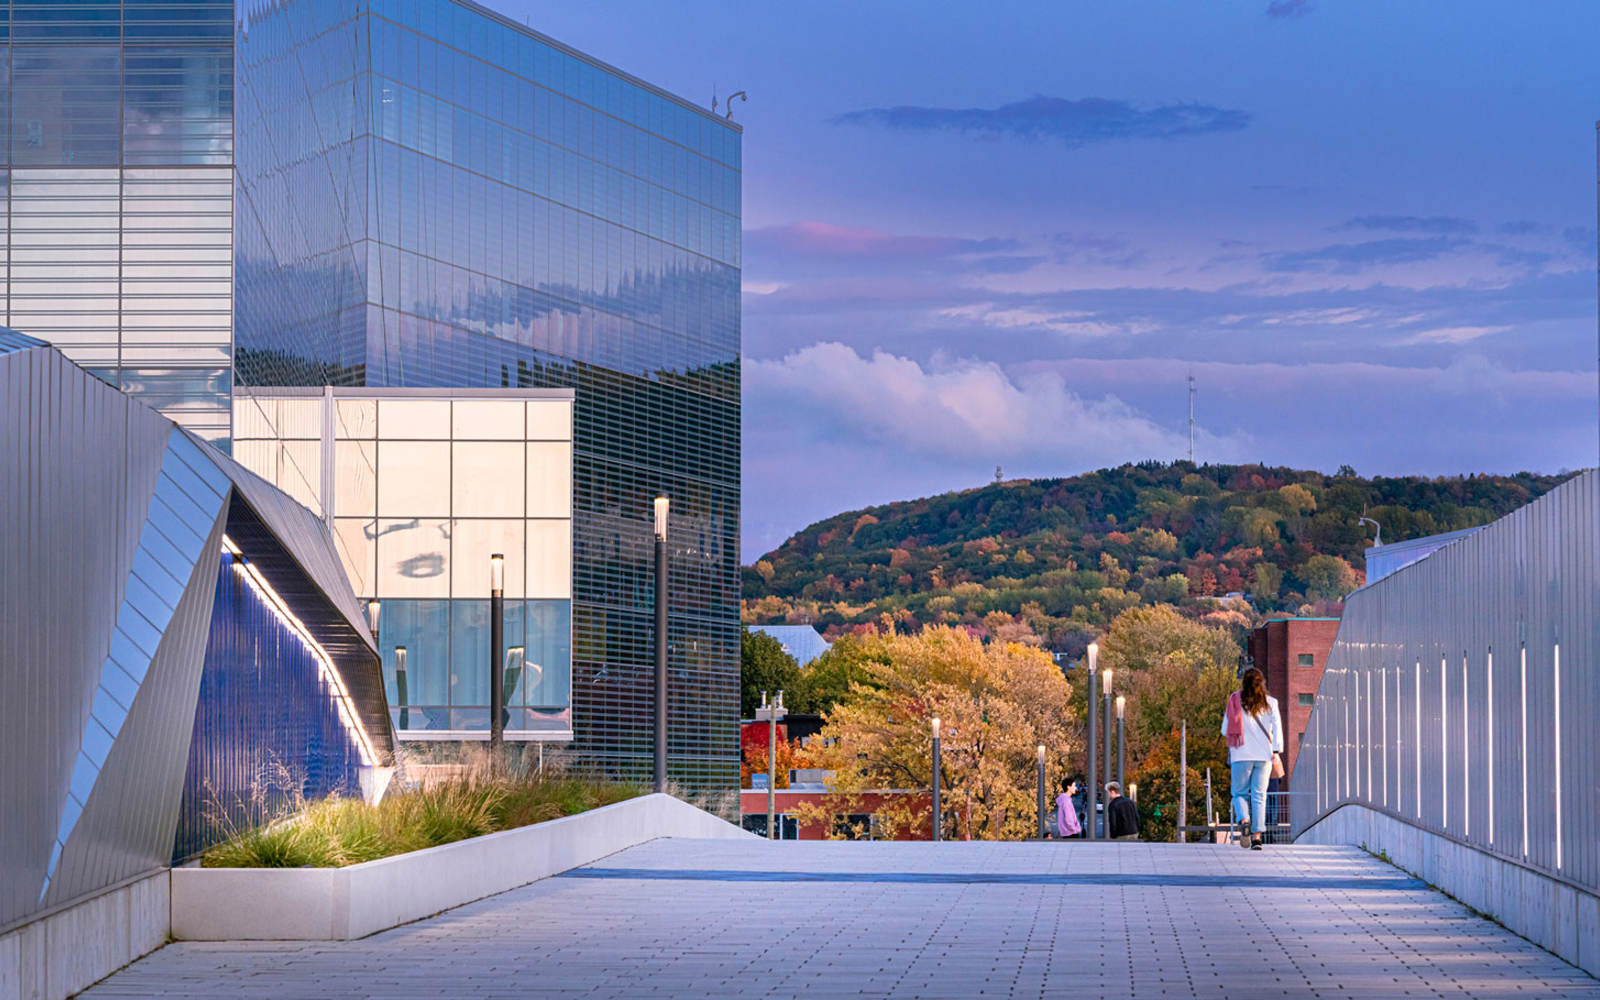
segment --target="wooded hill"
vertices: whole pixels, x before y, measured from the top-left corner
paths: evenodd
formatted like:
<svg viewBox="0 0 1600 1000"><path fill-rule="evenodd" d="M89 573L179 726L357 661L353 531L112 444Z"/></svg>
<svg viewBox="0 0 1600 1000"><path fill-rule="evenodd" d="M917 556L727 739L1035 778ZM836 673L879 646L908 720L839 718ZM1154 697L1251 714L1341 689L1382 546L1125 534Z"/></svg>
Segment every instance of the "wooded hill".
<svg viewBox="0 0 1600 1000"><path fill-rule="evenodd" d="M1194 465L1182 462L1127 465L1069 478L1005 481L975 489L843 513L809 526L743 571L744 619L750 624L810 622L830 634L894 623L901 630L937 623L963 624L984 634L1035 641L1073 655L1115 614L1133 605L1169 603L1216 624L1245 626L1268 613L1336 613L1342 597L1364 580L1364 551L1372 542L1372 527L1357 523L1362 515L1380 522L1385 543L1484 524L1527 503L1565 480L1568 475L1361 478L1346 466L1336 475L1267 466Z"/></svg>

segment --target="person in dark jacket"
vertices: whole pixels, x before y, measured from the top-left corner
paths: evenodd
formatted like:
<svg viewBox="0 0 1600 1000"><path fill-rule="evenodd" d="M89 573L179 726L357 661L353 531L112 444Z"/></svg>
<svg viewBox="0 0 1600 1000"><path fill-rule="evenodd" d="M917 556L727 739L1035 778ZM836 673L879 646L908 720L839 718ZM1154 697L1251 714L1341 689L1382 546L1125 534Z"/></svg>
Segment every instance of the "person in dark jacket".
<svg viewBox="0 0 1600 1000"><path fill-rule="evenodd" d="M1138 821L1137 808L1132 801L1123 796L1120 784L1114 781L1105 786L1107 799L1108 831L1110 838L1114 840L1138 840Z"/></svg>

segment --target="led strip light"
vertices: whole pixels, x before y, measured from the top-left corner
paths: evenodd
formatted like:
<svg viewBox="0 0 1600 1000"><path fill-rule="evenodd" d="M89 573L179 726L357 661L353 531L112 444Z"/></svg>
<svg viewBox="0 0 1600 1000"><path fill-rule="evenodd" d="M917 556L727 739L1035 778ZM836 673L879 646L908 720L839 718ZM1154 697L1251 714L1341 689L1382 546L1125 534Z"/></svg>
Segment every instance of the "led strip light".
<svg viewBox="0 0 1600 1000"><path fill-rule="evenodd" d="M228 536L224 535L222 539L223 550L234 557L233 568L244 579L275 614L302 642L317 661L322 678L335 693L335 701L340 719L358 746L365 766L377 766L377 755L365 730L354 713L352 700L339 672L330 657L252 563L245 558L242 552Z"/></svg>

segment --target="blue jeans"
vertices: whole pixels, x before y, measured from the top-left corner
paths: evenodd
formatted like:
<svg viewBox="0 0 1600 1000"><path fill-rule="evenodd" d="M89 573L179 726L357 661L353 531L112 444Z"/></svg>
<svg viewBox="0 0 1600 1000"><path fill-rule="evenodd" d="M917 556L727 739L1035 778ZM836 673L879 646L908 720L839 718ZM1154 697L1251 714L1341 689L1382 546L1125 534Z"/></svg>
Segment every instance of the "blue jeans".
<svg viewBox="0 0 1600 1000"><path fill-rule="evenodd" d="M1253 833L1264 833L1266 814L1266 797L1271 774L1271 761L1249 761L1241 760L1231 763L1230 786L1235 821L1241 821L1248 815Z"/></svg>

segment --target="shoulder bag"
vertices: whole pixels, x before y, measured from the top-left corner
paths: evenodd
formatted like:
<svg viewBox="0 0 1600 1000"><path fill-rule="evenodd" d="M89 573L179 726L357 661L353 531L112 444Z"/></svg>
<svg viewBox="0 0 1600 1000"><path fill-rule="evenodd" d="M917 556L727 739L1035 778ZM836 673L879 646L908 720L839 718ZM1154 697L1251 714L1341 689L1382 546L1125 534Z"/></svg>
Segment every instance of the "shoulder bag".
<svg viewBox="0 0 1600 1000"><path fill-rule="evenodd" d="M1271 759L1270 778L1275 779L1282 779L1286 773L1280 754L1275 751L1271 751ZM1268 739L1269 747L1272 741L1270 736L1260 722L1259 716L1249 713L1245 713L1250 715L1260 730Z"/></svg>

